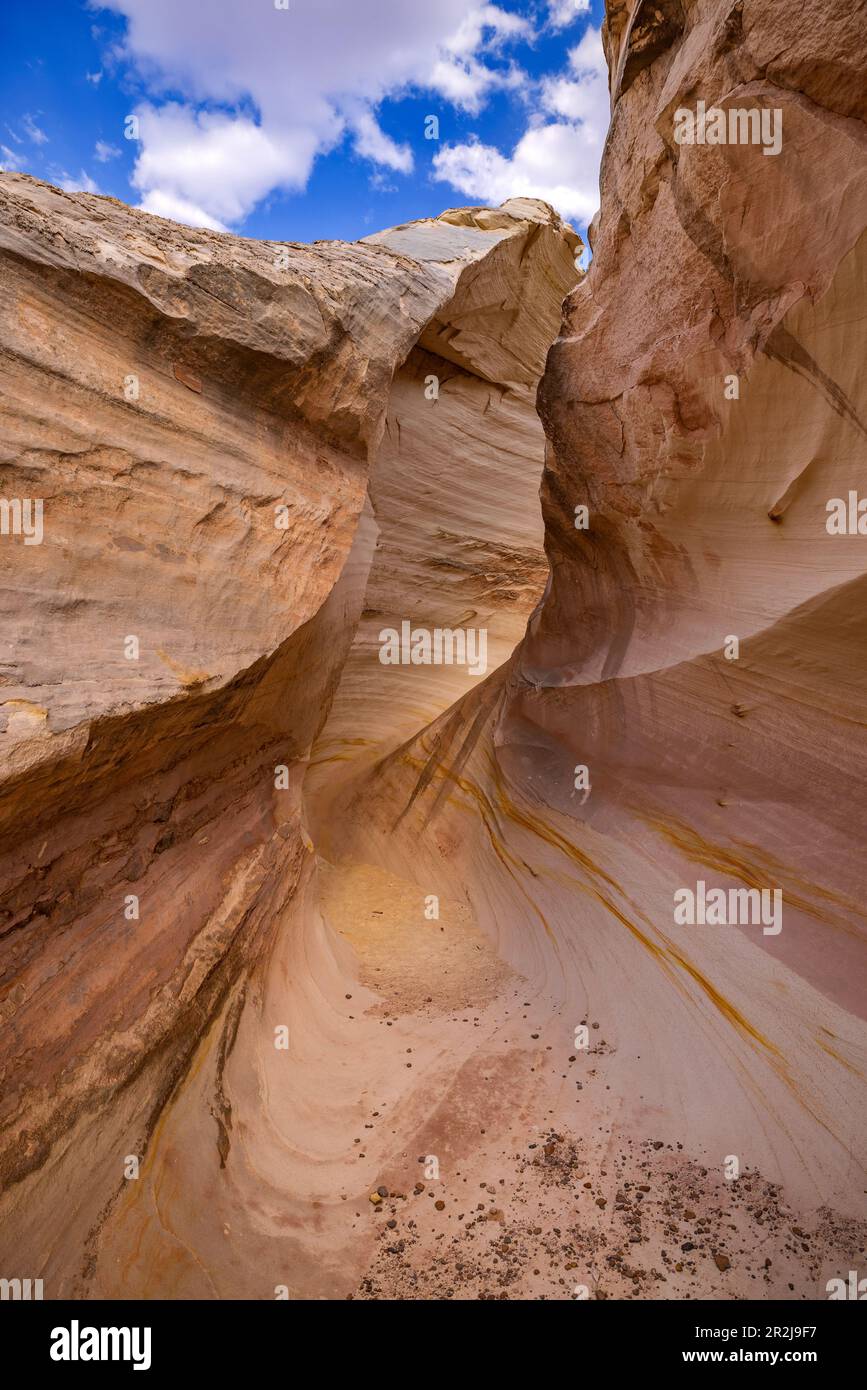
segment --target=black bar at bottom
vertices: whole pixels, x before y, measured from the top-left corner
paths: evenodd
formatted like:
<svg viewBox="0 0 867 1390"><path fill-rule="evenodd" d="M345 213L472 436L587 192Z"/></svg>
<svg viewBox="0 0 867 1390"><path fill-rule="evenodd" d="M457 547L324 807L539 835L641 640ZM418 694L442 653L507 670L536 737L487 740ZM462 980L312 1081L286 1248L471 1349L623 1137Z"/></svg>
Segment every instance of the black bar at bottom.
<svg viewBox="0 0 867 1390"><path fill-rule="evenodd" d="M796 1365L827 1373L860 1364L866 1321L857 1306L841 1306L839 1302L619 1302L569 1301L560 1306L510 1305L508 1321L502 1323L503 1302L470 1314L465 1303L411 1303L375 1309L351 1302L72 1302L0 1302L0 1324L7 1363L62 1379L71 1375L163 1375L187 1371L221 1376L267 1374L267 1365L297 1375L299 1355L315 1357L321 1370L333 1376L336 1352L354 1358L348 1367L356 1376L369 1374L372 1357L383 1372L408 1332L429 1376L439 1359L452 1375L469 1365L526 1355L538 1373L565 1355L577 1372L587 1359L614 1373L636 1369L644 1374L681 1368ZM406 1378L415 1378L405 1351L400 1357ZM358 1357L365 1346L367 1370Z"/></svg>

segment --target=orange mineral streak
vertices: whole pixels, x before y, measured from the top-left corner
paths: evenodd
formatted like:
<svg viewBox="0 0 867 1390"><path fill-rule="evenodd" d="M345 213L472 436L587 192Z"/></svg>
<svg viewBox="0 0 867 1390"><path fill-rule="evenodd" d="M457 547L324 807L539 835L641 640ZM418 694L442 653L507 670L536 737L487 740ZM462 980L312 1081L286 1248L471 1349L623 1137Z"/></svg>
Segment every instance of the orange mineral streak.
<svg viewBox="0 0 867 1390"><path fill-rule="evenodd" d="M863 937L864 933L850 920L820 909L816 904L816 898L835 905L851 913L858 913L858 905L844 895L798 877L792 867L757 845L734 840L737 850L710 843L685 824L671 819L645 818L647 824L693 862L701 864L723 875L740 880L752 888L766 889L771 885L783 887L787 904L855 938ZM798 885L800 892L794 892L791 885Z"/></svg>
<svg viewBox="0 0 867 1390"><path fill-rule="evenodd" d="M673 963L693 980L726 1021L769 1054L780 1058L779 1050L752 1025L730 1001L726 1000L712 984L634 904L610 875L544 818L518 806L507 793L502 775L495 759L490 757L489 767L496 796L496 806L479 784L466 776L458 777L446 766L436 767L434 775L475 802L497 857L505 865L540 919L550 939L555 942L554 933L543 915L517 879L522 868L539 878L547 870L538 862L532 869L508 849L502 835L494 830L498 812L516 826L552 847L594 881L590 884L572 878L572 885L581 892L590 894L638 940L672 980L679 983L669 964ZM598 884L623 896L635 916L643 922L647 930L643 931ZM425 765L405 754L405 763L420 772ZM661 945L653 941L648 933L652 933L661 939Z"/></svg>

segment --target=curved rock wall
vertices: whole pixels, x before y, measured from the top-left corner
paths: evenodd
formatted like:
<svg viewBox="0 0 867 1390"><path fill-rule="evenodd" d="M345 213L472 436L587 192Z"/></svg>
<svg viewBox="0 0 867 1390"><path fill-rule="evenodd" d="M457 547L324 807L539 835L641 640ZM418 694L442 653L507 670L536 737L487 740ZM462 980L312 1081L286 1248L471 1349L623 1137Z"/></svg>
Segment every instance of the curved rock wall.
<svg viewBox="0 0 867 1390"><path fill-rule="evenodd" d="M497 247L462 271L450 300L435 314L393 379L382 440L368 486L375 528L369 535L372 563L362 617L326 726L318 741L307 786L309 804L318 808L317 846L326 844L332 798L342 798L344 781L418 732L511 655L543 590L547 574L538 496L544 460L544 436L535 407L535 394L563 297L576 280L577 236L532 200L515 199L498 209L459 210L371 237L372 242L428 262L469 254L487 238L497 238ZM383 633L400 632L403 625L423 633L467 631L481 635L464 665L382 664Z"/></svg>
<svg viewBox="0 0 867 1390"><path fill-rule="evenodd" d="M596 1264L590 1286L615 1297L630 1292L629 1257L642 1253L641 1292L651 1264L661 1278L654 1296L824 1297L824 1280L864 1252L865 874L861 848L865 538L850 519L847 535L833 533L834 501L864 494L865 154L862 89L866 35L846 4L672 3L609 6L605 35L614 103L589 274L569 296L538 395L549 444L541 494L552 580L512 661L362 783L346 815L344 850L415 878L426 892L463 893L538 1008L531 1037L563 1056L575 1027L596 1025L577 1103L554 1066L533 1107L561 1134L582 1135L584 1169L616 1171L620 1193L603 1191L596 1237L616 1258ZM781 146L677 142L675 126L702 101L707 109L778 112ZM717 889L781 893L780 919L752 920L752 901L733 924L677 920L678 893ZM650 1227L635 1223L635 1190L661 1200ZM768 1213L777 1200L790 1205L779 1229ZM681 1223L685 1207L699 1210L699 1231Z"/></svg>
<svg viewBox="0 0 867 1390"><path fill-rule="evenodd" d="M520 200L502 210L459 211L351 246L262 244L178 227L96 196L68 195L21 175L0 179L3 317L4 673L0 932L2 1261L27 1259L49 1294L258 1295L272 1249L255 1214L268 1208L279 1232L315 1197L337 1202L357 1084L334 1085L332 1051L347 1041L326 997L343 998L349 955L320 917L301 793L310 750L327 717L364 606L375 602L437 623L484 599L494 662L509 650L540 588L544 564L536 505L543 436L530 402L563 293L574 280L577 239L544 205ZM425 363L442 379L436 429L392 498L386 485L406 471L396 436L422 437ZM441 451L438 503L461 487L487 497L488 520L417 505ZM282 1246L264 1296L285 1278L296 1292L314 1287L323 1261L300 1244L291 1261ZM457 668L404 724L408 735L474 682ZM332 1097L305 1146L298 1133L326 1082L308 1053L325 1056ZM234 1176L239 1130L247 1140L249 1179ZM393 733L401 700L388 699L393 725L371 722L380 741ZM414 546L418 569L388 584ZM276 1048L274 1030L292 1024L291 1046ZM206 1208L191 1199L211 1182L215 1189ZM238 1243L228 1260L224 1224ZM356 725L351 692L342 717ZM483 460L474 446L491 429Z"/></svg>

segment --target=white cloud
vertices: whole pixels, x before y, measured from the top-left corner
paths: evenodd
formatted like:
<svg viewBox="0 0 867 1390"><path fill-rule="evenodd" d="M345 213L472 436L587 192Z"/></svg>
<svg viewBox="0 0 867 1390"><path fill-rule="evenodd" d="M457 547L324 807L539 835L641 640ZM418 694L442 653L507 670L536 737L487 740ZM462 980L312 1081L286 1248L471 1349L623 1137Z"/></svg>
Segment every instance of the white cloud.
<svg viewBox="0 0 867 1390"><path fill-rule="evenodd" d="M579 43L569 51L569 73L544 79L542 85L542 106L548 111L558 116L585 123L597 132L601 129L603 140L610 118L610 104L607 69L599 30L588 27Z"/></svg>
<svg viewBox="0 0 867 1390"><path fill-rule="evenodd" d="M588 15L590 10L590 0L549 0L549 22L552 28L559 30L569 26L579 17Z"/></svg>
<svg viewBox="0 0 867 1390"><path fill-rule="evenodd" d="M474 114L479 112L487 95L498 83L498 75L478 62L467 60L462 61L449 56L436 60L430 72L430 87L452 104Z"/></svg>
<svg viewBox="0 0 867 1390"><path fill-rule="evenodd" d="M508 158L492 147L476 141L453 147L446 147L435 158L435 177L450 184L466 195L495 205L517 196L529 196L544 199L564 216L586 222L591 219L598 205L596 186L597 153L584 143L580 127L562 122L528 129Z"/></svg>
<svg viewBox="0 0 867 1390"><path fill-rule="evenodd" d="M377 192L385 194L398 192L398 187L390 182L386 174L381 169L374 169L370 176L369 183L370 187Z"/></svg>
<svg viewBox="0 0 867 1390"><path fill-rule="evenodd" d="M275 186L302 188L308 177L317 146L316 136L304 128L284 131L278 138L248 117L201 111L172 102L159 108L144 106L137 108L142 146L131 181L141 192L144 209L173 217L168 208L193 210L196 225L219 227L241 220L248 210Z"/></svg>
<svg viewBox="0 0 867 1390"><path fill-rule="evenodd" d="M569 70L564 74L541 81L538 107L529 126L508 158L494 147L473 139L461 145L447 145L433 157L434 178L449 183L465 195L496 205L513 196L535 196L552 204L562 215L588 223L598 207L598 169L609 120L607 73L599 31L589 27L579 44L569 53Z"/></svg>
<svg viewBox="0 0 867 1390"><path fill-rule="evenodd" d="M200 227L220 231L229 231L227 227L191 202L160 189L155 189L145 195L140 204L143 211L193 227Z"/></svg>
<svg viewBox="0 0 867 1390"><path fill-rule="evenodd" d="M121 151L118 147L97 139L94 150L94 155L98 162L104 163L120 156Z"/></svg>
<svg viewBox="0 0 867 1390"><path fill-rule="evenodd" d="M68 175L65 171L58 181L58 186L68 193L81 192L96 193L100 191L95 181L82 169L77 178Z"/></svg>
<svg viewBox="0 0 867 1390"><path fill-rule="evenodd" d="M28 138L35 144L40 145L47 143L49 138L41 128L36 123L30 113L25 113L21 120L21 124Z"/></svg>
<svg viewBox="0 0 867 1390"><path fill-rule="evenodd" d="M100 70L93 73L87 72L85 75L86 80L96 86L98 86L104 73Z"/></svg>
<svg viewBox="0 0 867 1390"><path fill-rule="evenodd" d="M531 19L482 0L301 0L280 11L268 0L209 0L204 20L202 6L161 0L89 0L93 9L111 9L127 18L126 34L110 61L127 60L150 95L136 110L141 123L133 181L144 209L196 225L220 228L239 225L255 205L276 189L303 191L316 159L346 139L379 177L413 172L412 143L379 123L379 104L418 91L430 92L433 113L441 100L470 115L480 112L495 91L515 91L529 113L526 129L509 154L476 138L440 149L433 159L433 176L476 201L498 202L520 193L545 198L567 216L587 222L598 204L598 163L609 119L606 69L598 30L589 26L563 71L533 82L510 58L509 45L536 39ZM545 28L560 31L589 12L589 0L547 0Z"/></svg>
<svg viewBox="0 0 867 1390"><path fill-rule="evenodd" d="M531 40L534 32L529 22L520 16L506 12L493 5L487 4L470 10L453 34L444 42L428 76L427 84L454 105L473 114L478 114L491 90L518 85L523 79L523 74L516 68L504 69L489 66L483 60L486 53L499 53L508 41L516 39Z"/></svg>
<svg viewBox="0 0 867 1390"><path fill-rule="evenodd" d="M151 93L150 117L142 135L134 179L147 207L192 205L212 223L237 223L273 188L303 189L315 159L350 134L357 152L375 165L406 174L413 168L410 147L382 131L375 110L386 97L398 97L412 90L431 90L457 107L476 113L492 89L522 82L521 74L503 67L502 50L512 41L533 36L528 21L495 5L464 0L309 0L278 11L266 0L209 0L205 17L201 6L170 0L91 0L92 7L114 10L129 21L120 54L133 65ZM161 96L171 97L168 107L153 106Z"/></svg>
<svg viewBox="0 0 867 1390"><path fill-rule="evenodd" d="M404 173L411 173L414 163L411 148L407 145L397 145L381 128L372 112L368 109L362 109L350 120L354 133L354 146L359 155L370 160L376 164Z"/></svg>
<svg viewBox="0 0 867 1390"><path fill-rule="evenodd" d="M454 32L443 45L448 51L458 56L466 57L477 52L483 45L490 49L501 47L508 39L521 38L528 39L533 36L533 29L528 20L516 14L507 12L492 4L485 4L470 9Z"/></svg>
<svg viewBox="0 0 867 1390"><path fill-rule="evenodd" d="M437 60L430 72L427 85L453 105L471 114L479 114L492 91L502 89L514 89L526 84L527 78L520 68L513 66L506 69L491 68L474 59L458 60L449 55Z"/></svg>
<svg viewBox="0 0 867 1390"><path fill-rule="evenodd" d="M23 161L21 157L4 144L0 144L0 168L5 172L12 172L21 169L23 165Z"/></svg>

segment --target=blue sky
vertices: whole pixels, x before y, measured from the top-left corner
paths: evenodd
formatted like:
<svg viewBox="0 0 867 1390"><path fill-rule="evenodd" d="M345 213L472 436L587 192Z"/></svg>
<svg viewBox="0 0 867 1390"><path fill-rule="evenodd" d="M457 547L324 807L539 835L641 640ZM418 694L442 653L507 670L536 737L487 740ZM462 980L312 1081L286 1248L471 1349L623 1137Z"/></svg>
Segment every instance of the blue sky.
<svg viewBox="0 0 867 1390"><path fill-rule="evenodd" d="M112 0L107 4L57 0L46 7L27 0L4 0L0 22L0 167L30 173L71 190L102 192L187 224L223 227L244 235L285 240L354 239L377 229L467 203L493 203L524 193L545 198L580 230L596 210L599 160L608 119L607 80L598 36L603 0L502 0L497 5L464 0Z"/></svg>

